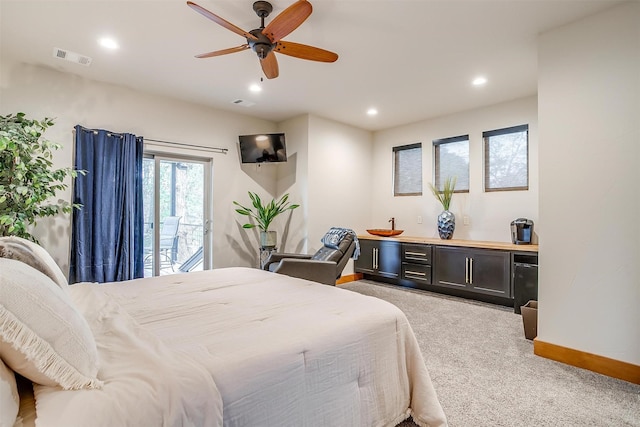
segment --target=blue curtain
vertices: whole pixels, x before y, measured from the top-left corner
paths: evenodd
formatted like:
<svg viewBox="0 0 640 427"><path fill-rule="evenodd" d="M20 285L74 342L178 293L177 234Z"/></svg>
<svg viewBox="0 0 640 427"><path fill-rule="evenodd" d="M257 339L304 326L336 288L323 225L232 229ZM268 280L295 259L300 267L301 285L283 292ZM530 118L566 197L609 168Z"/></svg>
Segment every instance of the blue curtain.
<svg viewBox="0 0 640 427"><path fill-rule="evenodd" d="M73 211L71 253L69 283L119 281L143 277L144 273L143 248L142 164L143 158L143 138L128 133L120 134L102 130L87 129L77 125L75 129L75 169L88 171L85 176L80 175L75 179L73 202L81 204L83 209Z"/></svg>

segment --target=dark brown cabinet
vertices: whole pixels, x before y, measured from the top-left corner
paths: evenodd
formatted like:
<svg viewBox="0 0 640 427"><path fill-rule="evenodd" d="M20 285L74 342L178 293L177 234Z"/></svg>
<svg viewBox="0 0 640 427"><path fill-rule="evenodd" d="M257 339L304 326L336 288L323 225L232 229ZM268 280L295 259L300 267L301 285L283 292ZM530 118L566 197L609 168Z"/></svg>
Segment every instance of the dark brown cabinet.
<svg viewBox="0 0 640 427"><path fill-rule="evenodd" d="M368 240L360 239L360 256L354 263L356 273L362 273L366 275L373 275L393 279L398 279L400 275L400 243L395 241L375 240Z"/></svg>
<svg viewBox="0 0 640 427"><path fill-rule="evenodd" d="M447 245L446 241L441 242L405 242L390 240L360 239L361 255L355 262L355 273L364 273L364 277L396 285L425 290L509 306L516 306L517 313L522 301L537 299L537 251L531 251L521 248L478 247L470 240L471 246Z"/></svg>
<svg viewBox="0 0 640 427"><path fill-rule="evenodd" d="M431 245L402 243L401 247L402 255L402 267L401 276L402 280L401 284L412 287L424 289L429 289L428 287L432 282L432 249Z"/></svg>
<svg viewBox="0 0 640 427"><path fill-rule="evenodd" d="M505 298L512 298L510 274L510 253L505 251L462 247L452 247L436 246L435 251L435 276L434 285L468 291Z"/></svg>

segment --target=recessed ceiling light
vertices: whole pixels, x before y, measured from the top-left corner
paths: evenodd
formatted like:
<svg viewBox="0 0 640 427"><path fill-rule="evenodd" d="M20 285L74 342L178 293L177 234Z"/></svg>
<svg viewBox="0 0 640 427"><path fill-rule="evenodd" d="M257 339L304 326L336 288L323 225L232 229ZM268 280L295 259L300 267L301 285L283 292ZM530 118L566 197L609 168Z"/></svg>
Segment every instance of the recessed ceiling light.
<svg viewBox="0 0 640 427"><path fill-rule="evenodd" d="M378 114L378 110L374 108L369 108L367 111L367 115L372 116L374 116Z"/></svg>
<svg viewBox="0 0 640 427"><path fill-rule="evenodd" d="M487 83L487 78L482 76L480 76L473 79L472 83L475 86L481 86Z"/></svg>
<svg viewBox="0 0 640 427"><path fill-rule="evenodd" d="M99 43L102 47L113 50L118 49L119 47L118 43L113 39L111 38L106 37L99 39Z"/></svg>
<svg viewBox="0 0 640 427"><path fill-rule="evenodd" d="M262 87L258 84L254 83L249 86L249 89L250 91L255 93L260 92L262 91Z"/></svg>

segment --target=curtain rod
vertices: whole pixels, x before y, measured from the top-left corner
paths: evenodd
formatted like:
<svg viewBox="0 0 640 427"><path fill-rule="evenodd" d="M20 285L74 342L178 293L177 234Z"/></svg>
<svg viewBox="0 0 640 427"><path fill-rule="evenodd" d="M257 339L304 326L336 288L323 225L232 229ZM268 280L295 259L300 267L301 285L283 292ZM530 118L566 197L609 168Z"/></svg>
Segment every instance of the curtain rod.
<svg viewBox="0 0 640 427"><path fill-rule="evenodd" d="M211 147L203 146L199 145L182 143L170 141L152 139L143 137L143 141L147 141L178 146L183 147L208 151L212 151L216 153L227 154L228 150L227 148ZM94 129L86 128L79 126L88 131L91 131L97 134L99 129ZM124 134L114 132L107 132L111 135L114 135L120 137ZM73 131L75 134L75 127Z"/></svg>
<svg viewBox="0 0 640 427"><path fill-rule="evenodd" d="M148 138L144 138L144 141L155 142L164 144L175 145L182 147L194 148L197 149L216 152L217 153L226 154L228 150L227 148L211 147L203 146L199 145L182 143L170 141L159 140Z"/></svg>

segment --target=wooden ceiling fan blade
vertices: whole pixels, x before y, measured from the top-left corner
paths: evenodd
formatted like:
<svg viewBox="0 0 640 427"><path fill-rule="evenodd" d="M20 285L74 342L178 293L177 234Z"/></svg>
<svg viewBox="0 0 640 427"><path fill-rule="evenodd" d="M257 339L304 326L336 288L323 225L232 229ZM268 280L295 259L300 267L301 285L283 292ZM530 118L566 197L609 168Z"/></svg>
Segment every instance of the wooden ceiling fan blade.
<svg viewBox="0 0 640 427"><path fill-rule="evenodd" d="M312 12L312 6L307 0L298 0L283 11L277 16L263 29L262 33L268 37L271 41L273 43L277 42L292 32L305 21Z"/></svg>
<svg viewBox="0 0 640 427"><path fill-rule="evenodd" d="M273 51L297 58L322 62L334 62L338 59L338 55L336 53L315 47L293 42L279 41Z"/></svg>
<svg viewBox="0 0 640 427"><path fill-rule="evenodd" d="M257 37L227 21L224 19L193 2L187 0L187 5L200 14L213 21L225 28L237 34L249 39L253 40L257 40Z"/></svg>
<svg viewBox="0 0 640 427"><path fill-rule="evenodd" d="M194 57L199 58L208 58L238 52L248 49L249 49L249 45L248 44L244 44L244 45L239 46L221 50L214 51L197 55Z"/></svg>
<svg viewBox="0 0 640 427"><path fill-rule="evenodd" d="M279 68L277 60L275 54L271 51L265 58L260 60L261 66L263 71L265 75L268 79L272 79L278 77L279 73Z"/></svg>

